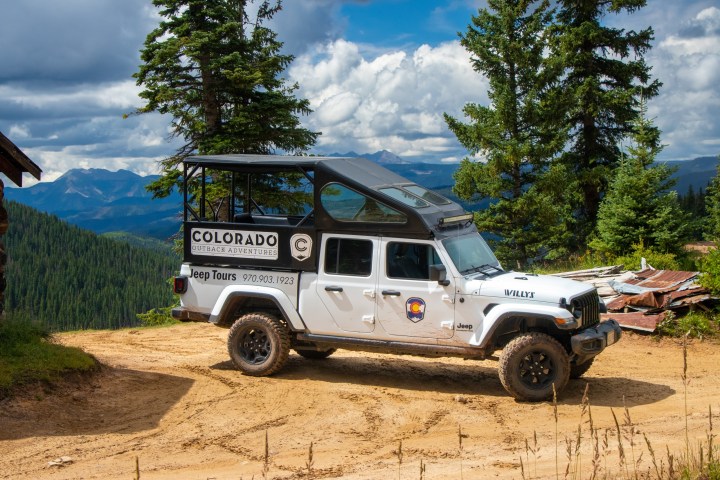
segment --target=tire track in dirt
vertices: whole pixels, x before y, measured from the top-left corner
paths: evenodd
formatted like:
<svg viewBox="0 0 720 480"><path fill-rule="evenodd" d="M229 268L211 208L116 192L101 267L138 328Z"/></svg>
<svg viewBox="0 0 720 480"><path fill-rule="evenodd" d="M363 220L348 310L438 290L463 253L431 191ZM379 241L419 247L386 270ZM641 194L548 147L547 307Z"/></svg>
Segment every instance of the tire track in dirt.
<svg viewBox="0 0 720 480"><path fill-rule="evenodd" d="M41 389L0 404L0 478L100 479L131 478L137 456L145 479L214 478L219 480L262 477L266 431L270 450L268 478L307 479L308 447L313 442L315 477L324 478L375 479L389 477L415 478L421 458L427 466L428 478L459 478L461 459L466 478L519 478L519 455L525 456L525 439L538 442L537 476L554 476L554 412L550 403L529 404L517 402L503 393L492 362L416 358L340 351L325 361L309 361L292 353L285 370L270 378L245 377L228 363L224 331L209 325L186 324L168 328L110 332L87 332L58 335L59 341L86 349L108 366L95 376L46 392ZM628 335L599 358L584 380L571 381L557 402L559 437L574 436L581 418L579 405L586 382L590 385L590 399L596 428L613 428L612 410L621 416L626 403L636 427L650 439L658 452L667 444L672 452L684 439L682 348L675 343ZM720 386L712 379L720 356L717 344L693 343L688 353L690 441L705 438L709 401L714 412L720 412ZM74 463L60 469L47 469L47 462L67 453ZM397 448L402 439L404 463L398 469ZM462 453L458 448L458 428L464 433Z"/></svg>

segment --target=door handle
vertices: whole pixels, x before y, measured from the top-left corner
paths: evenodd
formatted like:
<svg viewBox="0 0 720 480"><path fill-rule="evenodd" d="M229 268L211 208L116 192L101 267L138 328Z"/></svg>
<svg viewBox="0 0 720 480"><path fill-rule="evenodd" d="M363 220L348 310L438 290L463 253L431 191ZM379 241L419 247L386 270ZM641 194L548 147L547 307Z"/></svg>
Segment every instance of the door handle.
<svg viewBox="0 0 720 480"><path fill-rule="evenodd" d="M394 290L383 290L382 293L383 296L399 296L402 294L398 291Z"/></svg>
<svg viewBox="0 0 720 480"><path fill-rule="evenodd" d="M332 292L343 292L343 288L339 286L326 286L325 289L325 291Z"/></svg>

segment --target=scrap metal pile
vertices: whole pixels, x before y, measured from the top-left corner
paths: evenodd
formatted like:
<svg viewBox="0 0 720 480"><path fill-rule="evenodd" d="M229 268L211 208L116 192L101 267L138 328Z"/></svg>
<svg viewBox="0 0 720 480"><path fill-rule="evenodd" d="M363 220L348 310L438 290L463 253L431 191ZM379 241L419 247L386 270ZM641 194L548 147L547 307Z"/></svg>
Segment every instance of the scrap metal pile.
<svg viewBox="0 0 720 480"><path fill-rule="evenodd" d="M637 272L622 271L622 265L562 273L556 275L593 284L604 301L609 312L601 317L615 319L623 328L647 332L654 332L659 324L665 319L669 312L674 312L675 316L680 316L695 309L709 311L713 303L720 299L714 297L704 288L697 283L699 272L656 270L650 267Z"/></svg>

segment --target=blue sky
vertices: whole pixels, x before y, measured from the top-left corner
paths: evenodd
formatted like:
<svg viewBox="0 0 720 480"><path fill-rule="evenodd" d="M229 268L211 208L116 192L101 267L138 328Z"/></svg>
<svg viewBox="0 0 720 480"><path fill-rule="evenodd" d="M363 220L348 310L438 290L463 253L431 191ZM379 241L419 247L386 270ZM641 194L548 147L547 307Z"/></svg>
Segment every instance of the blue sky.
<svg viewBox="0 0 720 480"><path fill-rule="evenodd" d="M289 80L300 84L300 95L310 100L314 112L301 120L306 127L323 133L312 152L320 154L354 151L362 153L386 149L409 160L455 162L467 155L444 124L442 113L460 116L463 105L469 102L487 104L488 81L470 68L468 53L459 45L457 32L465 30L473 13L486 5L483 1L461 0L436 1L414 0L287 0L271 25L296 59L286 73ZM121 118L142 104L132 77L139 64L139 51L147 34L159 20L150 0L68 0L59 4L51 0L0 0L3 22L0 37L0 130L25 151L44 171L43 180L53 180L72 167L126 169L142 174L157 173L157 161L172 153L178 142L168 139L169 118L151 114ZM611 25L630 30L653 26L656 38L651 51L646 57L654 76L664 83L660 96L650 102L648 111L662 131L666 147L659 158L668 160L720 154L720 22L719 0L648 0L648 6L633 15L610 15L603 20Z"/></svg>

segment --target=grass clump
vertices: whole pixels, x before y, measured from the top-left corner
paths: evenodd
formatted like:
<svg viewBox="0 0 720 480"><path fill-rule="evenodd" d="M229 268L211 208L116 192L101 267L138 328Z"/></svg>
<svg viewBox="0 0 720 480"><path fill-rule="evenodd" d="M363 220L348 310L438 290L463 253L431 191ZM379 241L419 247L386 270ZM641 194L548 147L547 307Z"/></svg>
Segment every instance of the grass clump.
<svg viewBox="0 0 720 480"><path fill-rule="evenodd" d="M30 321L26 318L9 317L0 320L0 398L7 396L17 386L29 383L41 381L50 382L60 379L63 374L75 371L89 371L98 367L95 359L78 348L62 346L53 342L50 333L44 328Z"/></svg>
<svg viewBox="0 0 720 480"><path fill-rule="evenodd" d="M672 312L668 312L665 317L657 326L657 333L664 336L697 338L699 339L720 337L720 324L716 313L700 311L694 311L682 316L675 316Z"/></svg>
<svg viewBox="0 0 720 480"><path fill-rule="evenodd" d="M168 307L154 308L145 313L136 314L137 319L138 319L143 327L153 327L170 325L179 324L180 322L172 317L171 312L173 306Z"/></svg>

